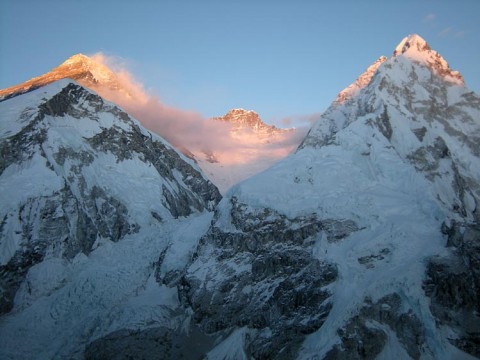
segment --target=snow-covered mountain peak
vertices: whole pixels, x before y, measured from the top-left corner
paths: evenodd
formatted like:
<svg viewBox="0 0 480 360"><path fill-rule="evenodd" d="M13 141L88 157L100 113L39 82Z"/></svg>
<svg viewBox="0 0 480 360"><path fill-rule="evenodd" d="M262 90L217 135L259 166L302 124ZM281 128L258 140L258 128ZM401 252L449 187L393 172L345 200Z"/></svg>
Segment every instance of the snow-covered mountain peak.
<svg viewBox="0 0 480 360"><path fill-rule="evenodd" d="M69 65L79 63L87 63L91 61L92 61L89 57L81 53L77 53L79 54L76 54L67 59L62 65Z"/></svg>
<svg viewBox="0 0 480 360"><path fill-rule="evenodd" d="M447 62L418 35L412 35L405 38L399 45L394 56L372 67L353 84L341 93L334 104L323 114L322 119L315 124L299 148L311 147L318 148L335 144L338 140L338 134L352 127L373 126L376 130L376 136L384 137L404 160L423 173L428 180L432 182L442 205L455 211L460 218L474 219L477 215L475 211L478 200L475 194L478 189L477 179L479 178L478 164L480 129L477 119L480 109L478 96L466 87L460 74L450 69ZM462 181L471 184L472 194L464 197ZM449 184L457 184L458 189L449 193L442 191ZM370 153L370 149L363 152Z"/></svg>
<svg viewBox="0 0 480 360"><path fill-rule="evenodd" d="M119 86L117 77L113 71L100 62L92 58L82 54L75 54L59 66L51 71L50 73L57 74L66 78L73 78L87 87L94 88L97 86L105 86L111 89L119 90Z"/></svg>
<svg viewBox="0 0 480 360"><path fill-rule="evenodd" d="M244 130L252 130L257 133L262 134L270 134L282 132L286 130L279 129L272 125L268 125L263 122L260 117L255 111L242 109L243 108L237 108L231 110L223 116L213 118L213 120L219 121L226 122L232 125L233 131Z"/></svg>
<svg viewBox="0 0 480 360"><path fill-rule="evenodd" d="M193 156L201 168L212 180L222 193L226 193L229 188L243 180L266 169L292 151L298 145L295 129L282 129L264 123L260 117L255 111L237 108L229 111L223 116L211 118L213 125L226 128L225 141L228 145L216 150L208 150L194 151Z"/></svg>
<svg viewBox="0 0 480 360"><path fill-rule="evenodd" d="M78 74L81 81L81 76L88 77L89 73L93 76L92 80L97 83L104 85L111 86L112 84L117 82L116 75L108 67L97 61L83 54L79 53L74 55L68 59L58 67L51 71L54 72L72 72L73 77Z"/></svg>
<svg viewBox="0 0 480 360"><path fill-rule="evenodd" d="M416 51L421 52L431 50L431 49L427 42L420 36L416 34L412 34L402 39L402 40L396 47L394 52L394 56L408 52Z"/></svg>
<svg viewBox="0 0 480 360"><path fill-rule="evenodd" d="M402 57L427 66L437 76L451 83L459 85L464 85L464 80L460 73L451 69L443 57L431 48L429 44L420 36L416 34L412 34L402 39L395 49L392 58L389 59L383 55L379 58L371 65L350 85L338 94L337 98L335 99L334 104L341 104L354 97L359 94L362 89L368 86L374 76L381 65L389 60L389 64ZM401 80L404 76L400 74L405 72L405 67L398 72L396 80ZM389 67L393 66L390 64Z"/></svg>
<svg viewBox="0 0 480 360"><path fill-rule="evenodd" d="M114 72L101 63L83 54L76 54L69 58L64 62L50 71L40 76L31 79L23 83L1 90L0 91L0 100L5 99L34 90L59 80L68 78L76 81L83 86L93 89L97 89L99 87L103 87L110 90L119 90L128 94L128 91L120 86L118 79Z"/></svg>
<svg viewBox="0 0 480 360"><path fill-rule="evenodd" d="M439 53L432 49L429 45L423 38L416 34L414 34L406 37L398 44L393 53L393 58L402 56L426 66L433 71L435 75L451 83L459 85L464 85L464 81L462 75L457 71L452 70L447 62Z"/></svg>
<svg viewBox="0 0 480 360"><path fill-rule="evenodd" d="M258 114L254 111L250 110L246 110L242 108L231 109L226 115L214 119L228 122L233 125L239 125L244 126L255 125L261 123L263 124Z"/></svg>
<svg viewBox="0 0 480 360"><path fill-rule="evenodd" d="M241 108L234 108L229 111L228 114L245 114L252 113L257 114L256 112L252 110L248 110Z"/></svg>

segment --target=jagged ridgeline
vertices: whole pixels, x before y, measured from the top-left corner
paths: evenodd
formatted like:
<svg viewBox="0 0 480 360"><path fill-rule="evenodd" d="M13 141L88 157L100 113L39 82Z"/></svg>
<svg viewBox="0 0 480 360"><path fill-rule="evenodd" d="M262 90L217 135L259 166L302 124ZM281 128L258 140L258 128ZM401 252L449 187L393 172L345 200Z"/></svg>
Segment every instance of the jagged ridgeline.
<svg viewBox="0 0 480 360"><path fill-rule="evenodd" d="M147 359L471 359L480 357L480 232L478 207L480 196L480 97L466 88L462 77L417 34L402 39L391 58L381 57L348 88L343 91L312 128L296 152L265 171L233 187L222 200L216 188L205 179L194 163L177 153L165 141L147 131L118 108L70 81L60 82L0 102L2 124L0 189L2 193L0 237L2 309L4 313L0 321L0 358ZM259 121L253 112L246 119L240 110L231 113L232 119Z"/></svg>

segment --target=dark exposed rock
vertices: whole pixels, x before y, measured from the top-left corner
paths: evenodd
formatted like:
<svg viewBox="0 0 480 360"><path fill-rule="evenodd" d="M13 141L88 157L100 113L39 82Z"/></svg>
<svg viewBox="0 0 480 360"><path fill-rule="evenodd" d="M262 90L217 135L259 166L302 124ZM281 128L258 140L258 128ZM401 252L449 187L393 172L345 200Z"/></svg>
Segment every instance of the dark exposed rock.
<svg viewBox="0 0 480 360"><path fill-rule="evenodd" d="M430 309L436 320L438 326L447 325L456 333L448 340L454 345L473 356L480 357L480 234L480 226L453 223L451 227L444 225L442 230L448 235L448 245L451 251L449 257L433 257L428 264L424 284L424 292L431 300Z"/></svg>
<svg viewBox="0 0 480 360"><path fill-rule="evenodd" d="M87 346L85 352L85 360L119 360L136 359L157 360L172 359L170 360L183 359L188 360L203 359L207 351L212 347L214 339L207 336L194 327L189 334L162 327L158 327L145 330L120 330L94 341Z"/></svg>
<svg viewBox="0 0 480 360"><path fill-rule="evenodd" d="M337 279L337 266L313 257L311 248L313 237L322 231L336 241L359 229L353 221L343 220L319 221L315 215L291 219L268 208L254 209L239 202L235 197L231 199L231 222L237 230L227 232L214 225L201 240L195 259L179 285L180 296L194 311L196 321L207 334L244 326L262 331L268 330L271 335L251 337L243 349L256 359L281 358L294 358L305 336L319 329L331 310L329 285ZM194 270L204 262L211 262L203 281Z"/></svg>
<svg viewBox="0 0 480 360"><path fill-rule="evenodd" d="M427 131L427 129L426 127L422 127L417 129L412 130L412 131L419 140L419 141L423 141L423 139Z"/></svg>
<svg viewBox="0 0 480 360"><path fill-rule="evenodd" d="M94 149L114 153L118 161L131 159L135 156L140 156L141 161L152 164L162 177L173 182L177 181L173 173L173 168L182 174L182 181L193 191L188 191L180 185L174 191L163 186L163 193L167 207L174 217L187 216L192 213L192 208L200 211L204 209L213 210L213 206L220 201L221 196L218 190L211 182L207 180L196 170L182 159L178 153L161 142L143 133L137 125L132 123L132 131L126 132L114 127L108 128L88 140Z"/></svg>
<svg viewBox="0 0 480 360"><path fill-rule="evenodd" d="M0 267L0 283L1 301L0 314L11 310L15 294L26 275L30 267L42 261L48 248L56 255L71 259L80 252L89 254L98 235L116 242L128 234L138 231L138 225L129 221L127 207L113 197L107 195L103 189L94 186L90 192L85 194L82 198L77 198L71 193L70 188L66 187L60 192L49 197L31 198L16 211L5 216L17 216L22 226L22 249L18 250L6 265ZM7 220L4 218L0 227L0 237L8 236L3 231L3 224Z"/></svg>
<svg viewBox="0 0 480 360"><path fill-rule="evenodd" d="M376 119L376 123L381 133L389 140L391 140L391 139L393 132L388 113L387 108L388 107L384 106L384 110L382 114Z"/></svg>
<svg viewBox="0 0 480 360"><path fill-rule="evenodd" d="M473 212L468 210L469 207L466 203L466 196L471 197L476 203L478 188L478 182L461 174L459 168L456 163L452 158L450 151L445 141L442 137L437 137L431 145L421 147L416 150L407 156L407 160L411 162L417 171L423 172L428 180L435 183L436 179L447 179L451 182L450 186L454 191L456 196L449 205L453 211L465 218L470 217L479 217ZM444 166L440 166L443 161ZM448 171L444 169L448 167Z"/></svg>
<svg viewBox="0 0 480 360"><path fill-rule="evenodd" d="M16 293L27 273L30 267L42 261L44 256L44 249L39 246L36 247L30 246L22 252L17 252L7 264L0 266L0 315L7 313L13 308L13 301Z"/></svg>
<svg viewBox="0 0 480 360"><path fill-rule="evenodd" d="M383 260L391 253L390 249L386 248L382 249L378 253L366 256L360 257L358 258L358 262L363 265L364 265L368 268L374 268L374 262L378 261Z"/></svg>
<svg viewBox="0 0 480 360"><path fill-rule="evenodd" d="M268 208L254 209L245 204L239 203L236 197L231 197L232 209L230 213L233 225L245 233L252 232L261 234L261 237L267 240L274 240L268 236L275 231L284 232L284 236L287 240L295 242L301 242L310 236L314 235L323 230L327 235L328 242L334 242L342 239L348 236L353 232L360 230L354 221L347 219L326 219L318 220L316 213L310 216L298 217L292 220L286 217L286 216ZM258 239L259 234L253 236Z"/></svg>
<svg viewBox="0 0 480 360"><path fill-rule="evenodd" d="M345 326L337 331L342 342L341 346L335 345L326 355L324 359L332 360L335 359L343 360L370 359L375 359L383 349L389 336L387 328L394 332L410 357L414 359L419 359L425 344L425 330L421 322L411 310L406 311L402 311L402 299L398 294L394 293L382 298L374 304L368 297L359 311L358 315L354 316Z"/></svg>
<svg viewBox="0 0 480 360"><path fill-rule="evenodd" d="M47 115L57 117L61 117L67 114L76 118L80 118L85 115L85 110L81 104L87 102L89 106L92 106L95 112L100 111L104 105L104 102L102 98L88 91L77 85L70 83L58 93L39 106L41 116Z"/></svg>
<svg viewBox="0 0 480 360"><path fill-rule="evenodd" d="M0 176L7 167L14 163L20 163L21 161L25 161L29 159L38 151L40 151L40 146L46 139L47 133L45 129L36 129L36 124L40 121L38 117L16 134L0 142Z"/></svg>
<svg viewBox="0 0 480 360"><path fill-rule="evenodd" d="M432 172L438 168L440 160L446 158L450 158L450 152L445 142L442 137L437 137L433 145L419 148L413 153L407 157L415 166L418 171Z"/></svg>
<svg viewBox="0 0 480 360"><path fill-rule="evenodd" d="M322 230L326 232L327 236L327 240L330 242L336 242L345 238L355 231L361 230L353 220L345 219L333 220L335 219L325 219L320 222Z"/></svg>

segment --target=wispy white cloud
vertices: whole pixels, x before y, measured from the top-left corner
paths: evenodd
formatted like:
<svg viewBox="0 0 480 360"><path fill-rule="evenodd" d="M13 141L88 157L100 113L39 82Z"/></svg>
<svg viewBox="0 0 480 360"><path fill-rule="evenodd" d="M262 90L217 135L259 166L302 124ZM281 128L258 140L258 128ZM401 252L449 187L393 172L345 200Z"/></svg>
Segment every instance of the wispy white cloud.
<svg viewBox="0 0 480 360"><path fill-rule="evenodd" d="M428 24L432 24L434 23L436 19L436 15L432 13L427 15L423 18L422 22Z"/></svg>
<svg viewBox="0 0 480 360"><path fill-rule="evenodd" d="M96 61L114 70L120 87L127 91L110 90L106 88L94 89L101 95L119 105L138 120L146 127L163 137L180 150L188 150L194 152L205 152L215 154L221 154L226 159L230 158L238 162L255 162L257 158L268 156L277 159L284 157L298 146L309 128L305 127L283 133L267 143L260 140L253 132L248 130L232 135L232 126L228 123L205 119L201 114L169 106L157 97L148 92L125 67L125 61L99 53L91 57Z"/></svg>
<svg viewBox="0 0 480 360"><path fill-rule="evenodd" d="M453 28L454 27L451 26L447 27L441 30L437 35L440 37L445 37L451 34L453 30Z"/></svg>
<svg viewBox="0 0 480 360"><path fill-rule="evenodd" d="M437 34L439 37L446 38L446 37L455 38L460 39L458 38L463 38L468 35L471 31L462 30L458 30L453 27L454 26L450 26L443 29Z"/></svg>
<svg viewBox="0 0 480 360"><path fill-rule="evenodd" d="M314 114L295 115L282 118L279 122L283 127L308 128L306 129L308 129L319 119L322 113L312 113Z"/></svg>
<svg viewBox="0 0 480 360"><path fill-rule="evenodd" d="M469 32L470 31L460 30L462 31L457 31L454 36L456 38L462 38L466 36Z"/></svg>

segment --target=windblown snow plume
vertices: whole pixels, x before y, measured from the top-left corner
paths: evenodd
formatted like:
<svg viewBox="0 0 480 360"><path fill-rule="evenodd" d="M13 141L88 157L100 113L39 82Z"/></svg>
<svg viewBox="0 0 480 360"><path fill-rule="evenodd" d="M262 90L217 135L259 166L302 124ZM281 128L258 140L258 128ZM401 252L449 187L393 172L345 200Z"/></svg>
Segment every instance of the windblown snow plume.
<svg viewBox="0 0 480 360"><path fill-rule="evenodd" d="M117 87L99 87L94 89L101 95L118 104L135 117L145 126L163 137L187 155L195 158L205 172L223 192L240 181L259 172L264 170L296 149L308 130L306 126L298 129L280 129L264 124L256 113L240 109L234 109L223 117L208 119L203 118L199 113L179 109L166 105L156 96L148 93L144 88L128 71L119 59L98 53L92 57L92 61L106 67L114 69L118 83Z"/></svg>
<svg viewBox="0 0 480 360"><path fill-rule="evenodd" d="M207 119L197 112L184 110L166 105L158 96L149 93L127 68L126 61L119 57L98 53L90 57L80 54L74 55L50 72L21 84L0 91L0 99L8 98L40 87L63 78L70 78L95 91L103 97L117 104L141 122L144 126L158 134L182 151L186 155L195 159L207 174L223 192L236 183L267 168L296 149L308 130L307 126L287 131L266 125L258 118L264 128L275 129L267 133L260 132L249 123L237 122L233 124L229 121L217 121L221 118ZM249 112L237 113L237 117L248 116Z"/></svg>

